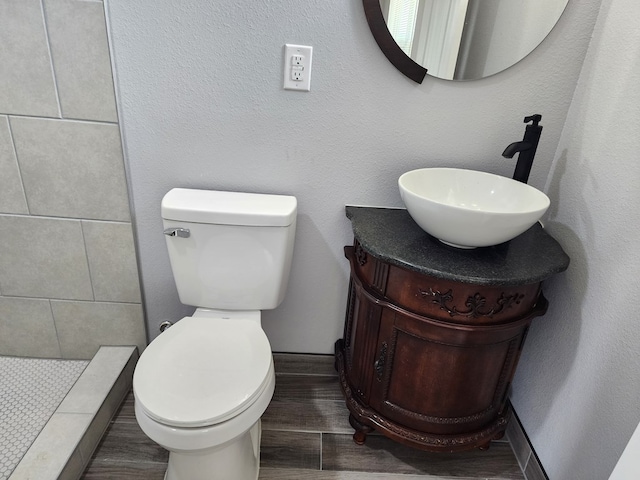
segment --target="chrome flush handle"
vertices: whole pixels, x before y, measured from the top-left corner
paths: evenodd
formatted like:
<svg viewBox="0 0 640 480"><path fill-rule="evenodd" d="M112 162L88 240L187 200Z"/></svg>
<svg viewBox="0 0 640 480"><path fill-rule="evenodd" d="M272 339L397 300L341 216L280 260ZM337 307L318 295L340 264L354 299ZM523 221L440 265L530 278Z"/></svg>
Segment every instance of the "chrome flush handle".
<svg viewBox="0 0 640 480"><path fill-rule="evenodd" d="M174 237L176 236L182 238L186 238L190 237L190 231L189 229L181 228L168 228L163 231L165 235Z"/></svg>

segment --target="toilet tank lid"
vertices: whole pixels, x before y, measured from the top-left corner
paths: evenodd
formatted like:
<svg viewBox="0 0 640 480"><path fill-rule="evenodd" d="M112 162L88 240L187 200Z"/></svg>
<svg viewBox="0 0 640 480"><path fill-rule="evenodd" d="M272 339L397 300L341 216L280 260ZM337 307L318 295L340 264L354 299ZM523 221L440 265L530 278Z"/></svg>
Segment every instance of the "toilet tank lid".
<svg viewBox="0 0 640 480"><path fill-rule="evenodd" d="M161 206L162 218L166 220L213 224L251 226L289 226L294 222L297 211L297 200L294 196L232 192L178 188L174 188L164 196Z"/></svg>

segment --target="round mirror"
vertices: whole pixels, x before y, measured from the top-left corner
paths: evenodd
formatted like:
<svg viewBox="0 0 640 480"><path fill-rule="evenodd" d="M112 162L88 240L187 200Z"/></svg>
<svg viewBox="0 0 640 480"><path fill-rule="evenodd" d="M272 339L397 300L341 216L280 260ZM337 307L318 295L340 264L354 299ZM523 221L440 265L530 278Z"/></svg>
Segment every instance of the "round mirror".
<svg viewBox="0 0 640 480"><path fill-rule="evenodd" d="M553 28L566 7L568 0L363 0L366 15L374 37L389 60L406 75L420 84L426 72L432 76L449 80L466 80L479 79L501 72L523 59L540 44Z"/></svg>

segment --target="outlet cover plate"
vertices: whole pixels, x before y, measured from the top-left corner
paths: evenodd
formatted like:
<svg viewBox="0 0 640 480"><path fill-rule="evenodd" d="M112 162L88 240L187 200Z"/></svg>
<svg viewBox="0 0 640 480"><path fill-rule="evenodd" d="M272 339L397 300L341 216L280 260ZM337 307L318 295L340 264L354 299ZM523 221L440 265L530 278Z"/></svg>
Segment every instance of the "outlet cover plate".
<svg viewBox="0 0 640 480"><path fill-rule="evenodd" d="M286 44L284 48L284 71L283 69L284 89L289 90L310 91L310 84L312 60L312 47L299 45ZM295 67L296 73L294 76L294 68ZM303 70L299 70L301 66Z"/></svg>

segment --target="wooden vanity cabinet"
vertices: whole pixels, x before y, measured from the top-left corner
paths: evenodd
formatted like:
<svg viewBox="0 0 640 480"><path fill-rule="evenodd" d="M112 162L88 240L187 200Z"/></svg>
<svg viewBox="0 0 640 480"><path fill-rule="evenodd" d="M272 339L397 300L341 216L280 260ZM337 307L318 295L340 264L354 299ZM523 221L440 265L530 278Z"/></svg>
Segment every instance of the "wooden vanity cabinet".
<svg viewBox="0 0 640 480"><path fill-rule="evenodd" d="M507 396L531 319L545 313L548 303L541 293L540 282L517 286L481 285L445 280L409 270L374 257L356 240L353 246L344 247L351 266L351 274L343 339L336 341L336 365L354 429L354 442L363 444L367 434L376 430L397 441L423 450L452 452L476 448L487 448L492 440L503 436L511 413Z"/></svg>

